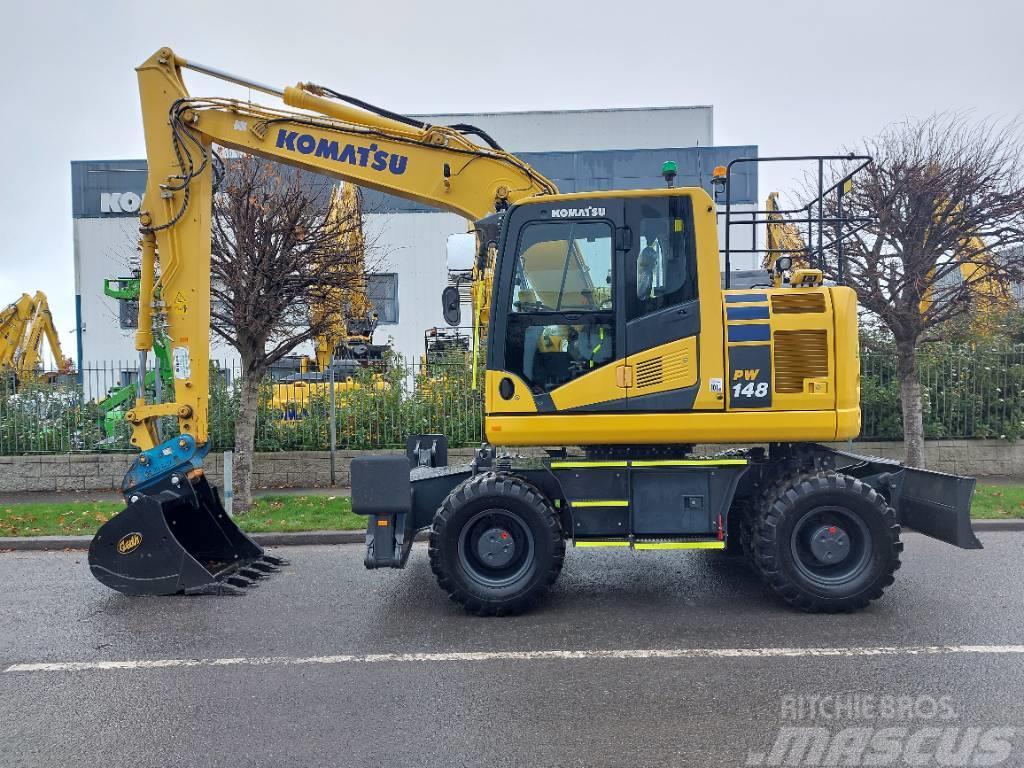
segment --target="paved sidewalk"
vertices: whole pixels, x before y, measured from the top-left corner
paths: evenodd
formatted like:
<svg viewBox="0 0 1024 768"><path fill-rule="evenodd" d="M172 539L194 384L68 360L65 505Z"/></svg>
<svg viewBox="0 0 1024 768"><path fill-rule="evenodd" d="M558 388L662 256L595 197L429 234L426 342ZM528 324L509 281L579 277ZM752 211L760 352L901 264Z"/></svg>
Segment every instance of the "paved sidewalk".
<svg viewBox="0 0 1024 768"><path fill-rule="evenodd" d="M0 505L35 503L61 503L103 501L121 501L121 494L116 491L107 491L94 490L90 491L55 491L33 492L0 492ZM254 497L275 496L350 496L352 490L348 487L324 488L275 488L253 489Z"/></svg>

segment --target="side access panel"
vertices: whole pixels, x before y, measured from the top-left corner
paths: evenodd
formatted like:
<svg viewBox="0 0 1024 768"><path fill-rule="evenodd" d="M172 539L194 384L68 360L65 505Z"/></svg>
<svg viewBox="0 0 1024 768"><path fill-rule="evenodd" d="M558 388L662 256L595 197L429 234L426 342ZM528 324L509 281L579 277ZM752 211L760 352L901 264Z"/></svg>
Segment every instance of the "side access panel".
<svg viewBox="0 0 1024 768"><path fill-rule="evenodd" d="M572 461L552 461L550 467L571 510L573 538L586 538L717 537L725 527L725 520L739 481L749 465L746 459L690 459L686 460Z"/></svg>
<svg viewBox="0 0 1024 768"><path fill-rule="evenodd" d="M709 473L706 469L691 470L662 470L637 472L632 479L633 533L637 535L698 535L718 532L716 526L718 510L709 493Z"/></svg>

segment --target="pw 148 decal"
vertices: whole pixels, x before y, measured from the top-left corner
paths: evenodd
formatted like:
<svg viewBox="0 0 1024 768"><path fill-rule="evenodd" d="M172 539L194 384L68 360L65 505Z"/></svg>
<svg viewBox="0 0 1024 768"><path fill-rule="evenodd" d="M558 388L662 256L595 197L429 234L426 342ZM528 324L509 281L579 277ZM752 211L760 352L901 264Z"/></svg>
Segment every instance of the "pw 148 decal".
<svg viewBox="0 0 1024 768"><path fill-rule="evenodd" d="M767 408L771 406L772 400L771 385L771 354L769 345L758 345L754 346L734 346L729 349L729 390L730 408Z"/></svg>

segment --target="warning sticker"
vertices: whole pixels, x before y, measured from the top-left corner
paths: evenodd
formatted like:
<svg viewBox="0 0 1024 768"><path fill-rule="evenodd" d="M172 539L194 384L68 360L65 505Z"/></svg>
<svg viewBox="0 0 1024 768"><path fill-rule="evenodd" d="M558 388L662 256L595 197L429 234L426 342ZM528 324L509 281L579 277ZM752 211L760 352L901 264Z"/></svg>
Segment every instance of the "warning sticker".
<svg viewBox="0 0 1024 768"><path fill-rule="evenodd" d="M190 378L190 357L188 347L173 347L172 352L173 374L175 379L185 380Z"/></svg>
<svg viewBox="0 0 1024 768"><path fill-rule="evenodd" d="M183 315L187 314L188 307L186 298L182 291L178 291L175 296L173 302L174 309L178 314Z"/></svg>

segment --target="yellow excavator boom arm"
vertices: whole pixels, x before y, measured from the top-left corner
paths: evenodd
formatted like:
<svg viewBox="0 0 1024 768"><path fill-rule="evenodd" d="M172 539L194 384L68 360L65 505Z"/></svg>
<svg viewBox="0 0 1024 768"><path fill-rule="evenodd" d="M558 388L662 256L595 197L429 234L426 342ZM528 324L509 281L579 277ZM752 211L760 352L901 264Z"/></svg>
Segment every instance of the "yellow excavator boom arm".
<svg viewBox="0 0 1024 768"><path fill-rule="evenodd" d="M151 348L155 296L171 339L175 402L147 404L141 400L125 417L133 424L132 443L145 450L156 445L155 421L162 416L177 416L181 433L189 435L201 446L207 439L207 426L210 311L210 262L213 144L298 167L412 200L476 220L529 196L557 193L555 185L518 158L497 148L481 146L451 127L415 125L324 97L325 89L303 83L280 90L185 60L164 47L137 68L148 162L148 179L140 221L142 228L139 326L135 346L141 353ZM190 97L181 74L188 68L282 98L291 109L270 108L235 99Z"/></svg>
<svg viewBox="0 0 1024 768"><path fill-rule="evenodd" d="M59 371L65 371L70 363L64 356L46 296L41 290L31 296L24 294L15 302L0 312L0 368L12 369L22 382L36 379L40 368L42 339L46 338Z"/></svg>

